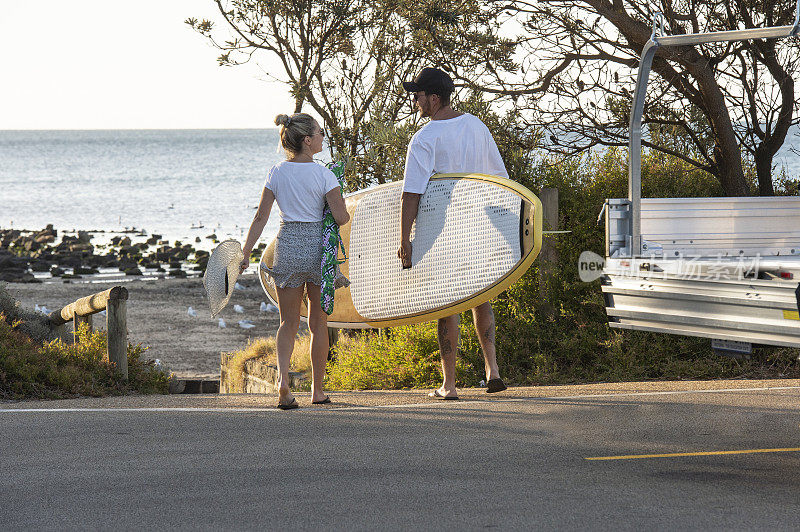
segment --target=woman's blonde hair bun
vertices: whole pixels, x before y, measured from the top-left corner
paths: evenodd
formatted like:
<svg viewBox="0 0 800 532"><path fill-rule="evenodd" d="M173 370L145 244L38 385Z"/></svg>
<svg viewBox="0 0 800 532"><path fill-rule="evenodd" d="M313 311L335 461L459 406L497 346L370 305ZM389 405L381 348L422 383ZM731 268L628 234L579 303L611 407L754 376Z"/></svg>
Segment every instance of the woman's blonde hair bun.
<svg viewBox="0 0 800 532"><path fill-rule="evenodd" d="M280 134L281 144L285 151L291 156L302 152L304 137L315 135L316 122L311 116L305 113L295 113L291 116L284 114L277 115L275 119L275 124L279 126L284 126L280 130Z"/></svg>

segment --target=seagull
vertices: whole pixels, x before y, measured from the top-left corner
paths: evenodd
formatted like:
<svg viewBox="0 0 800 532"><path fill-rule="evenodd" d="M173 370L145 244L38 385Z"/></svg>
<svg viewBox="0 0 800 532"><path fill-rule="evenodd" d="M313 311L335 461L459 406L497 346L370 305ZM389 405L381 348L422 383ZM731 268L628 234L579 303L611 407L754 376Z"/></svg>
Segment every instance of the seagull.
<svg viewBox="0 0 800 532"><path fill-rule="evenodd" d="M226 324L223 318L219 318L218 325L221 328L226 328Z"/></svg>
<svg viewBox="0 0 800 532"><path fill-rule="evenodd" d="M189 305L187 312L187 314L191 317L197 317L197 311L190 306Z"/></svg>
<svg viewBox="0 0 800 532"><path fill-rule="evenodd" d="M237 313L244 313L244 311L243 307L237 304L235 304L233 308L233 310Z"/></svg>
<svg viewBox="0 0 800 532"><path fill-rule="evenodd" d="M238 290L244 290L245 287L240 284L237 281L234 286L235 289Z"/></svg>
<svg viewBox="0 0 800 532"><path fill-rule="evenodd" d="M42 306L40 309L40 311L44 314L50 314L51 311L45 306Z"/></svg>
<svg viewBox="0 0 800 532"><path fill-rule="evenodd" d="M262 301L260 305L260 311L263 312L267 312L268 310L268 305L264 302Z"/></svg>
<svg viewBox="0 0 800 532"><path fill-rule="evenodd" d="M238 323L239 327L246 329L254 328L255 326L253 323L248 320L240 320Z"/></svg>
<svg viewBox="0 0 800 532"><path fill-rule="evenodd" d="M34 307L35 312L42 312L41 307L37 304L35 304L35 309ZM263 303L262 304L263 306Z"/></svg>
<svg viewBox="0 0 800 532"><path fill-rule="evenodd" d="M267 304L266 307L266 311L276 313L274 312L279 312L279 309L275 306L271 304Z"/></svg>

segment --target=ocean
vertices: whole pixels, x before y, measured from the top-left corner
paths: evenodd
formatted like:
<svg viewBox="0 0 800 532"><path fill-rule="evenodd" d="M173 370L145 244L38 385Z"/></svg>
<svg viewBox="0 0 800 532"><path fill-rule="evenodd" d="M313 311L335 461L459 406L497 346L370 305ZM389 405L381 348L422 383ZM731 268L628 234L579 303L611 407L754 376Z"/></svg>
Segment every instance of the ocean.
<svg viewBox="0 0 800 532"><path fill-rule="evenodd" d="M152 130L0 131L0 228L40 229L51 223L58 230L102 230L108 233L134 229L161 235L169 241L180 240L204 249L213 247L209 235L216 234L219 240L227 238L244 239L259 201L267 168L285 157L278 150L278 129L253 130ZM269 241L278 231L278 211L274 209L261 241Z"/></svg>
<svg viewBox="0 0 800 532"><path fill-rule="evenodd" d="M102 230L107 233L135 229L162 236L170 241L190 242L201 250L214 247L208 236L213 233L221 240L228 238L244 240L260 197L266 170L285 156L278 149L278 134L275 128L251 130L162 130L0 131L0 228L40 229L51 223L59 230ZM775 163L793 177L800 175L800 156L790 151L790 144L796 144L798 128L793 128L784 147L775 158ZM261 239L267 242L278 232L278 214L274 211ZM95 241L104 240L100 234Z"/></svg>

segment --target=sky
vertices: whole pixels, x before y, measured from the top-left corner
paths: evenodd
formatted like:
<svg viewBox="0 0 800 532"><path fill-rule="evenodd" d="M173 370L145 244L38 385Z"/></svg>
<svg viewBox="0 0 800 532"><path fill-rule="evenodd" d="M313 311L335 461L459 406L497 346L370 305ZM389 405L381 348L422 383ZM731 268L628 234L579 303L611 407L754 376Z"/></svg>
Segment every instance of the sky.
<svg viewBox="0 0 800 532"><path fill-rule="evenodd" d="M0 0L4 4L0 16L0 129L138 129L255 128L274 127L274 115L291 111L294 107L285 85L265 79L264 71L276 68L276 59L262 55L258 66L220 67L215 60L220 52L183 22L188 17L220 19L215 4L210 0L139 0L133 3L114 0L38 0L34 2L15 2Z"/></svg>

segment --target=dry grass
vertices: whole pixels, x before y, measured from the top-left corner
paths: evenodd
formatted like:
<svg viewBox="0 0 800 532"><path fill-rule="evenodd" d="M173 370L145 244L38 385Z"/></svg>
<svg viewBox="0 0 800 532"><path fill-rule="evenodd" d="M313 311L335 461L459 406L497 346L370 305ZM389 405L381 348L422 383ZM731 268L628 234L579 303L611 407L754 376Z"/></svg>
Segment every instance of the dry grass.
<svg viewBox="0 0 800 532"><path fill-rule="evenodd" d="M243 360L247 360L258 357L264 357L267 363L277 366L276 338L272 336L268 337L259 337L249 342L243 350L235 352L234 355L241 355ZM290 365L290 371L305 373L311 371L310 350L310 335L306 334L300 334L296 339Z"/></svg>
<svg viewBox="0 0 800 532"><path fill-rule="evenodd" d="M246 361L256 358L264 358L266 363L272 365L277 365L276 339L273 335L268 337L259 337L249 342L245 349L226 354L226 370L221 373L222 387L233 393L242 393L244 389L243 373ZM310 334L300 334L296 339L290 365L290 371L311 375L310 346Z"/></svg>

